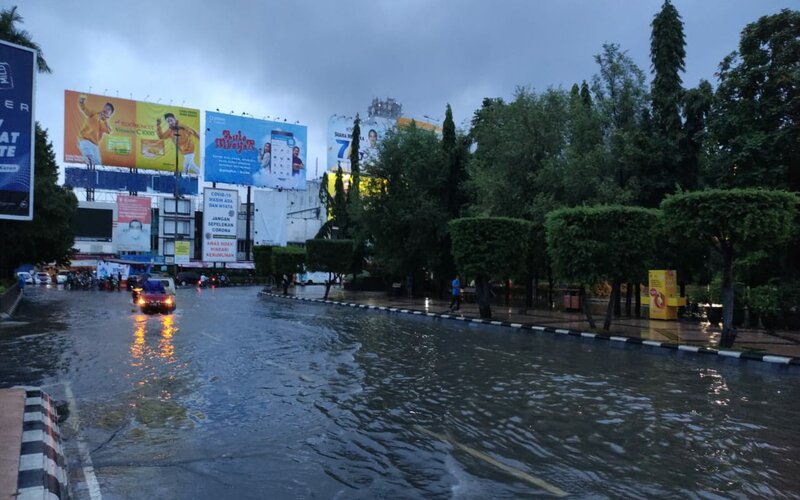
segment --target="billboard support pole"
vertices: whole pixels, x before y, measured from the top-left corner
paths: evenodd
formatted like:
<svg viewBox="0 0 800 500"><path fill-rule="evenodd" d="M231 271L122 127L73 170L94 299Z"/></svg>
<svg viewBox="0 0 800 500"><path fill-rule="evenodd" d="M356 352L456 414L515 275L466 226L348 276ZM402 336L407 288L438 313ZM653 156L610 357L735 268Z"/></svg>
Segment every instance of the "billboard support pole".
<svg viewBox="0 0 800 500"><path fill-rule="evenodd" d="M246 209L245 240L245 244L244 248L245 252L245 261L250 261L250 249L251 243L250 234L251 220L250 215L251 193L251 186L248 185L247 188Z"/></svg>
<svg viewBox="0 0 800 500"><path fill-rule="evenodd" d="M177 127L174 129L175 145L175 180L174 195L176 200L180 198L179 183L179 130Z"/></svg>

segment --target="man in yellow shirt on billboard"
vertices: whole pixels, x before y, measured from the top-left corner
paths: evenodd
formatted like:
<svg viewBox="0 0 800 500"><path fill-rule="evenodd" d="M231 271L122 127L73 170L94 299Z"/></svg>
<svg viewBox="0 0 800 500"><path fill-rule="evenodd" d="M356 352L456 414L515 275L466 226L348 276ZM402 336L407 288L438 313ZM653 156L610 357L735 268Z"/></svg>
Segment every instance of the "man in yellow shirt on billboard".
<svg viewBox="0 0 800 500"><path fill-rule="evenodd" d="M78 146L81 153L87 166L91 168L102 163L101 158L100 150L98 146L104 134L111 134L112 130L108 122L115 110L113 104L107 102L99 112L91 110L86 107L86 95L81 95L78 99L78 106L85 119L79 135Z"/></svg>
<svg viewBox="0 0 800 500"><path fill-rule="evenodd" d="M183 155L183 175L191 174L198 175L198 169L194 161L196 149L196 142L199 137L198 132L193 129L178 122L173 113L166 113L163 118L168 122L169 127L166 131L162 131L160 118L156 120L158 138L163 139L171 139L177 137L177 146L179 150Z"/></svg>

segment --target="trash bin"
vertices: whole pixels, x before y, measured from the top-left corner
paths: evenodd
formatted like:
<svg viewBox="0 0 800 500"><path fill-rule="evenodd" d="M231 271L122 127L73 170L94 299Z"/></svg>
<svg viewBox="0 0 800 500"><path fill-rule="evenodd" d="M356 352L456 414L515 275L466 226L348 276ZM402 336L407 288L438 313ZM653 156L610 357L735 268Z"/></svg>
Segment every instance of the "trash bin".
<svg viewBox="0 0 800 500"><path fill-rule="evenodd" d="M563 302L565 310L581 310L580 295L580 289L565 289L563 293Z"/></svg>

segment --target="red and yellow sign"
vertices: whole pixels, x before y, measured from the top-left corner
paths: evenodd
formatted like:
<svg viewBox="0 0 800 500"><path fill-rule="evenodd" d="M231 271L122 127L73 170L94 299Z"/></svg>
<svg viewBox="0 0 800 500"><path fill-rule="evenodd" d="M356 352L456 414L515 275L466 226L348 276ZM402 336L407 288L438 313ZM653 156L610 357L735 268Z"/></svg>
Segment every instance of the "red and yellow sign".
<svg viewBox="0 0 800 500"><path fill-rule="evenodd" d="M661 319L666 320L677 319L677 311L678 307L687 305L685 297L680 297L677 285L677 275L675 270L649 270L649 277L648 295L649 303L649 314L651 319Z"/></svg>
<svg viewBox="0 0 800 500"><path fill-rule="evenodd" d="M185 175L197 175L200 170L200 111L195 109L149 103L66 90L65 95L65 116L64 161L68 163L82 163L93 166L100 165L175 172L176 164L176 148L175 139L177 131L178 167Z"/></svg>

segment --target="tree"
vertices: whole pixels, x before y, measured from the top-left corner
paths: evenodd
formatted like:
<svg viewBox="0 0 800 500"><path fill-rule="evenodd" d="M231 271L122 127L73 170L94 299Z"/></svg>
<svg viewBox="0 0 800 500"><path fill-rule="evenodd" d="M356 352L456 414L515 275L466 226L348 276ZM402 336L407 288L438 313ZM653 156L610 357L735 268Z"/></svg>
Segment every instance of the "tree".
<svg viewBox="0 0 800 500"><path fill-rule="evenodd" d="M51 70L43 56L43 53L39 45L33 41L29 33L25 30L20 29L15 25L23 23L23 18L17 11L17 6L0 10L0 39L19 45L33 49L36 53L37 63L37 68L40 73L51 73Z"/></svg>
<svg viewBox="0 0 800 500"><path fill-rule="evenodd" d="M779 13L763 17L743 29L738 51L726 56L720 64L718 88L714 100L710 125L719 147L712 176L721 187L762 187L800 192L800 143L796 140L800 135L800 89L798 83L797 67L800 63L800 11L783 10Z"/></svg>
<svg viewBox="0 0 800 500"><path fill-rule="evenodd" d="M673 236L676 240L703 241L723 259L723 329L720 344L729 347L736 336L733 327L734 289L733 284L733 271L736 261L766 246L789 242L796 233L795 220L800 197L791 193L758 189L714 189L678 194L667 197L661 205L666 227L671 227Z"/></svg>
<svg viewBox="0 0 800 500"><path fill-rule="evenodd" d="M603 330L610 329L611 316L622 282L640 282L647 273L648 265L654 257L655 235L658 219L658 211L637 207L613 206L597 206L559 209L548 214L546 224L547 251L555 273L558 277L581 286L581 304L591 327L595 326L584 292L584 286L607 281L612 283L612 293L609 301Z"/></svg>
<svg viewBox="0 0 800 500"><path fill-rule="evenodd" d="M674 139L681 130L680 103L683 91L680 73L686 70L684 61L686 54L682 20L677 10L669 0L665 0L659 13L655 15L651 25L651 69L654 75L651 90L655 128L662 137Z"/></svg>
<svg viewBox="0 0 800 500"><path fill-rule="evenodd" d="M362 271L366 252L365 242L367 238L363 222L363 206L361 196L360 145L360 119L357 113L353 123L352 140L350 148L351 182L346 194L347 220L345 231L341 237L352 239L354 246L350 256L352 260L349 271L353 272L353 288L356 289L356 282L358 274Z"/></svg>
<svg viewBox="0 0 800 500"><path fill-rule="evenodd" d="M350 271L352 264L354 245L353 240L346 240L312 239L306 241L306 265L309 270L329 273L329 278L325 284L325 293L324 298L327 299L331 285L333 280L330 274L333 274L335 279L341 277L341 275Z"/></svg>
<svg viewBox="0 0 800 500"><path fill-rule="evenodd" d="M274 276L272 265L272 254L273 246L262 245L258 245L253 248L254 263L257 276Z"/></svg>
<svg viewBox="0 0 800 500"><path fill-rule="evenodd" d="M34 202L32 221L18 221L4 220L0 222L0 276L9 277L14 268L23 263L47 263L55 261L58 266L68 263L74 238L71 221L77 209L77 199L71 189L57 185L58 170L52 145L45 131L37 123L35 131Z"/></svg>
<svg viewBox="0 0 800 500"><path fill-rule="evenodd" d="M271 252L272 266L272 271L279 277L283 277L282 282L284 295L288 295L288 287L294 274L302 272L306 254L304 249L297 247L273 247Z"/></svg>
<svg viewBox="0 0 800 500"><path fill-rule="evenodd" d="M525 220L499 217L477 217L473 218L461 218L448 222L453 244L453 254L457 264L465 278L474 278L476 283L476 292L481 318L491 318L491 298L490 279L495 278L507 279L524 273L529 249L529 238L525 236L531 232L531 223Z"/></svg>
<svg viewBox="0 0 800 500"><path fill-rule="evenodd" d="M375 259L381 262L395 278L410 276L421 278L437 261L441 236L446 232L447 212L445 205L439 194L448 175L443 166L441 145L434 132L421 129L413 123L387 136L379 146L379 160L370 167L371 176L375 181L376 190L364 199L365 207L364 218L367 232L372 237Z"/></svg>

